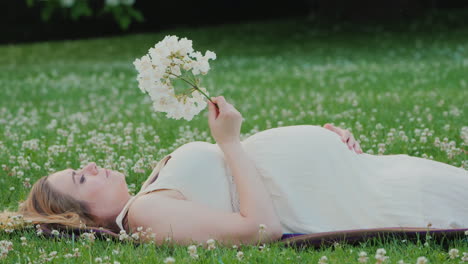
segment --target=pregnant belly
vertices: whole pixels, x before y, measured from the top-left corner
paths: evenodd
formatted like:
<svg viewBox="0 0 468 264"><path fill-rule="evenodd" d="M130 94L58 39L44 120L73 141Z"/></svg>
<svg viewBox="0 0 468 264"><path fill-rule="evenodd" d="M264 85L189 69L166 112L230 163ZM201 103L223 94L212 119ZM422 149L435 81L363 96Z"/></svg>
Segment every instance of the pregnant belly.
<svg viewBox="0 0 468 264"><path fill-rule="evenodd" d="M362 212L370 211L364 208L359 208L360 204L364 204L371 209L377 206L371 201L380 195L374 187L376 182L366 168L366 159L359 158L359 154L349 150L337 134L320 126L304 125L275 128L263 131L251 136L242 142L247 153L254 162L265 185L275 203L283 214L296 215L295 219L303 219L301 210L312 210L323 217L323 223L328 222L327 217L338 211L361 215L354 217L355 223L365 220L368 216ZM371 202L363 203L370 200Z"/></svg>

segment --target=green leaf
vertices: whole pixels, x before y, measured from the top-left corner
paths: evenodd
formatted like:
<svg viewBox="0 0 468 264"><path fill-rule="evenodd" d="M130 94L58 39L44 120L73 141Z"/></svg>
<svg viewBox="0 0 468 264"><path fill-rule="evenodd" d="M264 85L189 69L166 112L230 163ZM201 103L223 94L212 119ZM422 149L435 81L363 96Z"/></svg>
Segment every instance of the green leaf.
<svg viewBox="0 0 468 264"><path fill-rule="evenodd" d="M34 0L26 0L26 3L28 7L32 7L34 4Z"/></svg>
<svg viewBox="0 0 468 264"><path fill-rule="evenodd" d="M131 18L129 16L125 15L120 17L119 21L118 21L121 28L121 29L126 30L127 30L131 22Z"/></svg>
<svg viewBox="0 0 468 264"><path fill-rule="evenodd" d="M41 15L41 19L44 21L49 21L55 8L54 5L50 4L47 4L42 10Z"/></svg>
<svg viewBox="0 0 468 264"><path fill-rule="evenodd" d="M131 7L128 9L128 13L129 13L131 17L135 18L135 20L139 22L143 22L144 20L143 14L138 10L135 9Z"/></svg>

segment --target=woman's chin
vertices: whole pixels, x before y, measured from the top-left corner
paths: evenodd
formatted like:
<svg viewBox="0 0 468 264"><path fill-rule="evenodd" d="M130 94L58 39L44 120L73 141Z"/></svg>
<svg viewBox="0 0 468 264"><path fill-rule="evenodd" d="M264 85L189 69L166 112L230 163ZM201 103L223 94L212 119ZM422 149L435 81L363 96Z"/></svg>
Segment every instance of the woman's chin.
<svg viewBox="0 0 468 264"><path fill-rule="evenodd" d="M113 171L108 170L110 171L109 176L113 175L118 176L124 178L126 177L126 175L118 171L112 170Z"/></svg>
<svg viewBox="0 0 468 264"><path fill-rule="evenodd" d="M120 177L125 181L126 181L126 175L120 172L116 172L117 176Z"/></svg>

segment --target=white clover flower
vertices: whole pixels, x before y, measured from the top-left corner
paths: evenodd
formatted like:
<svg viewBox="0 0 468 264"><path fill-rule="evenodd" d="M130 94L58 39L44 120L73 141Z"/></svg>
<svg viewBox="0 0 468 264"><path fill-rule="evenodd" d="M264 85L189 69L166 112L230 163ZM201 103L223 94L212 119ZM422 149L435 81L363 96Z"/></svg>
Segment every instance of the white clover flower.
<svg viewBox="0 0 468 264"><path fill-rule="evenodd" d="M367 253L363 251L362 250L359 254L358 262L361 263L367 263L369 259L369 257L367 257Z"/></svg>
<svg viewBox="0 0 468 264"><path fill-rule="evenodd" d="M420 257L418 257L417 262L417 264L426 264L428 261L426 257L422 256Z"/></svg>
<svg viewBox="0 0 468 264"><path fill-rule="evenodd" d="M10 241L6 240L2 240L1 242L0 240L0 248L1 248L5 250L9 251L13 250L13 243Z"/></svg>
<svg viewBox="0 0 468 264"><path fill-rule="evenodd" d="M379 255L385 255L386 253L385 249L383 248L379 248L378 250L377 248L376 254Z"/></svg>
<svg viewBox="0 0 468 264"><path fill-rule="evenodd" d="M381 263L387 260L388 259L390 258L387 256L377 254L376 253L375 258L377 261L376 263Z"/></svg>
<svg viewBox="0 0 468 264"><path fill-rule="evenodd" d="M53 229L51 232L52 235L58 236L60 234L58 230Z"/></svg>
<svg viewBox="0 0 468 264"><path fill-rule="evenodd" d="M102 263L102 258L98 257L96 257L95 260L96 263Z"/></svg>
<svg viewBox="0 0 468 264"><path fill-rule="evenodd" d="M60 2L61 6L65 8L69 8L73 6L75 4L75 0L61 0Z"/></svg>
<svg viewBox="0 0 468 264"><path fill-rule="evenodd" d="M468 230L466 230L464 234L468 236Z"/></svg>
<svg viewBox="0 0 468 264"><path fill-rule="evenodd" d="M384 248L379 248L379 250L378 248L376 252L375 259L378 261L375 263L381 263L385 261L390 258L387 256L385 256L386 252Z"/></svg>
<svg viewBox="0 0 468 264"><path fill-rule="evenodd" d="M208 239L206 243L208 244L208 250L211 250L216 248L215 244L215 240L213 239Z"/></svg>
<svg viewBox="0 0 468 264"><path fill-rule="evenodd" d="M95 237L94 232L84 232L86 233L82 233L81 236L85 241L87 241L91 242L91 243L95 241Z"/></svg>
<svg viewBox="0 0 468 264"><path fill-rule="evenodd" d="M455 258L459 257L459 250L454 248L452 249L450 249L449 253L448 253L451 259L455 259Z"/></svg>
<svg viewBox="0 0 468 264"><path fill-rule="evenodd" d="M129 239L130 237L126 232L125 230L120 230L119 235L119 240L124 241Z"/></svg>
<svg viewBox="0 0 468 264"><path fill-rule="evenodd" d="M0 240L0 259L6 258L9 252L9 251L13 250L13 243L10 241L6 240L2 240L1 242Z"/></svg>
<svg viewBox="0 0 468 264"><path fill-rule="evenodd" d="M138 240L140 237L138 233L133 233L131 236L133 239Z"/></svg>
<svg viewBox="0 0 468 264"><path fill-rule="evenodd" d="M166 117L177 119L183 118L189 121L202 110L206 107L205 97L209 96L208 92L203 88L199 86L199 80L183 75L182 70L189 73L190 69L193 75L206 74L210 68L208 61L216 59L216 54L210 50L206 51L204 56L198 51L194 51L192 47L192 41L185 38L180 39L176 36L166 36L163 40L159 42L153 47L149 49L148 54L136 59L133 63L138 72L137 78L140 90L144 93L148 93L153 103L153 109L157 112L167 112ZM184 92L180 94L176 94L171 79L179 79L190 86L191 94Z"/></svg>
<svg viewBox="0 0 468 264"><path fill-rule="evenodd" d="M192 254L196 254L197 253L197 249L196 245L190 245L188 248L188 253Z"/></svg>
<svg viewBox="0 0 468 264"><path fill-rule="evenodd" d="M328 263L327 260L328 262L328 258L325 256L323 256L319 259L318 264L324 264Z"/></svg>
<svg viewBox="0 0 468 264"><path fill-rule="evenodd" d="M175 259L172 257L167 257L164 261L164 263L168 264L169 263L175 263Z"/></svg>
<svg viewBox="0 0 468 264"><path fill-rule="evenodd" d="M242 251L238 251L236 255L236 256L238 260L242 260L244 256L244 253Z"/></svg>

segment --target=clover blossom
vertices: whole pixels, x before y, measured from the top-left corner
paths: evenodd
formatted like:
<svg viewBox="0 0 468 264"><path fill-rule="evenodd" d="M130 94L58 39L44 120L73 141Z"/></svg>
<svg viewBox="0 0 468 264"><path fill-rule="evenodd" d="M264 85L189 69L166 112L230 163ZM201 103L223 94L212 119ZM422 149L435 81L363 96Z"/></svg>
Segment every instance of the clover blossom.
<svg viewBox="0 0 468 264"><path fill-rule="evenodd" d="M197 114L206 107L207 103L204 100L203 96L210 100L209 95L206 88L200 86L200 80L194 77L200 74L205 75L210 70L209 59L213 60L217 58L214 52L207 50L203 56L201 52L192 50L192 41L185 38L180 39L176 36L166 36L163 40L159 42L153 47L149 49L148 53L139 59L136 59L133 64L138 72L137 78L140 90L144 93L148 93L153 103L153 107L156 112L167 112L166 117L177 119L183 118L189 121ZM172 79L178 79L189 85L190 89L186 90L182 93L176 94Z"/></svg>

